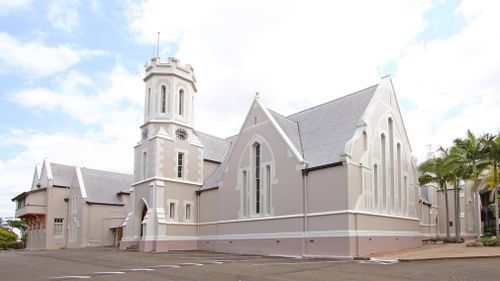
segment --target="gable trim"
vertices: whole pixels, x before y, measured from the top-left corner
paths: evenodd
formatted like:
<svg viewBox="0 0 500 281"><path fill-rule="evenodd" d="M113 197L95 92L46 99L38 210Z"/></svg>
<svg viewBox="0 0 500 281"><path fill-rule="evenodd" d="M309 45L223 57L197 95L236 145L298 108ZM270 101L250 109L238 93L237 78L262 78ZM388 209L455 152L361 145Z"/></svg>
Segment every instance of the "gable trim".
<svg viewBox="0 0 500 281"><path fill-rule="evenodd" d="M86 190L84 184L83 178L82 176L80 167L77 166L76 168L75 166L77 178L81 193L82 198L87 198L87 195Z"/></svg>
<svg viewBox="0 0 500 281"><path fill-rule="evenodd" d="M292 151L294 155L299 162L303 164L306 164L306 162L295 146L293 144L289 138L282 129L274 118L266 108L262 105L258 99L255 99L255 101L260 107L263 111L268 119L274 127L278 132L281 137Z"/></svg>

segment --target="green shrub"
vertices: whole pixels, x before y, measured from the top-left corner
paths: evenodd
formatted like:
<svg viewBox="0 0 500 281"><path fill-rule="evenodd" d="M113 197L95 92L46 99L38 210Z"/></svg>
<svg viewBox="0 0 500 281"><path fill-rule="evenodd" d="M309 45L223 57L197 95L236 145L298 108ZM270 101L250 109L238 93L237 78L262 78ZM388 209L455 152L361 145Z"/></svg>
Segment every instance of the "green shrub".
<svg viewBox="0 0 500 281"><path fill-rule="evenodd" d="M481 241L484 245L485 246L500 246L500 239L496 239L495 237L488 236L490 237L483 237L482 236Z"/></svg>
<svg viewBox="0 0 500 281"><path fill-rule="evenodd" d="M5 242L16 241L17 239L17 235L14 233L6 229L0 227L0 242Z"/></svg>
<svg viewBox="0 0 500 281"><path fill-rule="evenodd" d="M13 249L23 249L24 247L24 243L22 242L13 241L9 241L7 242L0 242L0 250Z"/></svg>

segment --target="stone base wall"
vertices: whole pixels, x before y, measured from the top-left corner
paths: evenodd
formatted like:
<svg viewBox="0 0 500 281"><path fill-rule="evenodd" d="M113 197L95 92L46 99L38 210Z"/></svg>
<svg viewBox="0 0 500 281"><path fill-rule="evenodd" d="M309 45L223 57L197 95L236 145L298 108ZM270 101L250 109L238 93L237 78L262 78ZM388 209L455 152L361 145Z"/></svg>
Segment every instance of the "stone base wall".
<svg viewBox="0 0 500 281"><path fill-rule="evenodd" d="M161 252L175 250L204 250L209 251L242 254L252 254L278 256L311 257L346 258L351 258L369 255L376 252L391 251L407 248L413 248L422 245L422 236L376 236L370 237L358 236L356 237L318 237L296 238L251 239L241 239L193 240L167 241L162 240L154 241L150 240L132 241L122 241L119 248L123 250L133 245L137 245L139 251L150 252Z"/></svg>

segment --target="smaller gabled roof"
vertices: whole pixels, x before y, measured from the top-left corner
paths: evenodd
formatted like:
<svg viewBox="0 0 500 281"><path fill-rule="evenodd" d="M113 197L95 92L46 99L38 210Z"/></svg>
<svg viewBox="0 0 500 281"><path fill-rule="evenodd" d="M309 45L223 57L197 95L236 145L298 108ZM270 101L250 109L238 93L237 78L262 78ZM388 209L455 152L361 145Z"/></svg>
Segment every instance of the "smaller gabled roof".
<svg viewBox="0 0 500 281"><path fill-rule="evenodd" d="M268 110L276 121L285 134L287 135L290 140L292 144L296 149L302 156L303 158L303 150L300 137L300 133L299 126L298 122L289 119L280 114L269 109Z"/></svg>
<svg viewBox="0 0 500 281"><path fill-rule="evenodd" d="M224 155L220 165L217 168L208 178L204 183L200 190L205 190L218 187L219 184L225 169L228 162L228 158L233 148L235 141L236 140L238 135L237 135L230 137L225 140L229 145L229 146Z"/></svg>
<svg viewBox="0 0 500 281"><path fill-rule="evenodd" d="M204 147L204 154L203 156L205 160L213 161L218 162L222 162L223 158L229 147L230 143L223 139L204 133L196 131L196 135Z"/></svg>
<svg viewBox="0 0 500 281"><path fill-rule="evenodd" d="M73 179L74 178L76 174L75 167L73 166L64 165L62 164L50 163L50 167L52 172L53 180L53 186L57 186L70 187Z"/></svg>
<svg viewBox="0 0 500 281"><path fill-rule="evenodd" d="M81 168L82 179L84 183L84 187L87 195L87 202L99 204L114 204L118 205L123 204L118 197L118 193L128 191L133 182L133 176L131 175L112 172L91 169L85 168Z"/></svg>

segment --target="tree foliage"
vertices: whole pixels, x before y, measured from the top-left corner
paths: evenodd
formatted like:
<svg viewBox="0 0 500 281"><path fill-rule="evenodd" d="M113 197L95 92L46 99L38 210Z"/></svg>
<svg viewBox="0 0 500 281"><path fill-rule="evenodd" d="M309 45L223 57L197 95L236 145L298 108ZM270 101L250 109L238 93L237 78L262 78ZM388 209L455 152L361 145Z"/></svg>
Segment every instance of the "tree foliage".
<svg viewBox="0 0 500 281"><path fill-rule="evenodd" d="M17 235L9 230L5 229L7 228L0 227L0 242L15 242L17 239Z"/></svg>

